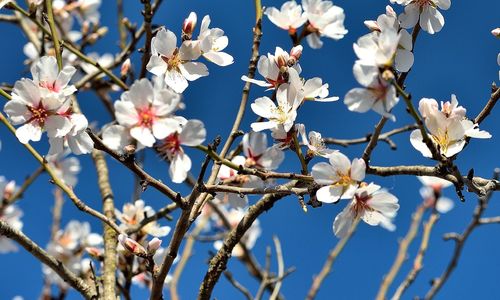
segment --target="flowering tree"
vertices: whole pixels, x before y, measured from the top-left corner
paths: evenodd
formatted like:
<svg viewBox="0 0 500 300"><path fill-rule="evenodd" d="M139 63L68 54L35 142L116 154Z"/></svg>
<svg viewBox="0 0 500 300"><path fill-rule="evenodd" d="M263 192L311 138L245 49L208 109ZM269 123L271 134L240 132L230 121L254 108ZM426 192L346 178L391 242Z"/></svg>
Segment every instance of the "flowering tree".
<svg viewBox="0 0 500 300"><path fill-rule="evenodd" d="M0 177L0 254L9 253L24 248L42 263L42 299L61 299L73 294L88 299L131 299L137 284L147 290L149 299L180 298L179 282L196 246L209 242L208 265L197 265L195 270L202 275L197 295L198 299L211 299L222 275L247 299L260 299L268 293L271 299L284 299L281 288L295 268L286 268L280 238L273 237L278 271L272 272L269 250L263 267L252 251L264 229L258 218L280 201L296 198L302 211L327 209L333 202L341 207L333 219L330 239L338 241L311 282L302 290L308 299L315 298L331 267L361 222L394 231L399 208L410 203L399 201L398 188L390 190L381 186L382 176L414 175L422 183L421 198L391 266L381 282L376 299L400 299L422 270L432 231L440 215L446 213L469 194L479 199L470 223L463 233L444 236L455 243L455 250L445 270L432 283L424 298L431 300L452 275L468 237L478 225L500 223L499 217L483 217L491 195L500 189L496 168L493 176L463 169L456 160L475 139L489 139L493 136L482 126L500 97L500 90L493 83L490 96L475 117L460 104L456 95L439 102L433 98L413 99L405 82L419 58L414 52L418 35L438 35L445 23L442 12L451 8L450 0L393 0L375 20L365 20L366 32L354 44L353 74L357 83L342 97L332 95L330 85L300 65L304 52L321 52L324 45L347 35L344 9L325 0L286 1L280 6L263 8L260 0L255 1L255 21L248 72L241 76L243 91L235 117L223 112L223 119L232 121L231 133L209 132L208 120L187 117L196 104L183 96L191 89L196 89L197 80L245 58L231 56L228 36L208 14L198 23L198 15L192 11L178 27L166 27L157 15L163 1L142 0L142 22L139 26L124 18L124 2L117 0L119 52L110 55L87 51L90 46L101 43L109 31L101 22L101 0L40 0L18 1L0 0L0 20L17 26L28 40L24 48L30 73L0 87L5 102L0 120L16 139L4 139L23 145L26 151L19 156L31 156L41 165L19 185L7 173ZM362 138L341 139L326 137L298 122L302 113L312 105L321 109L344 106L358 119L373 112L381 116L374 129ZM30 204L21 198L42 173L46 173L54 185L53 221L47 245L41 245L21 231L31 216L23 216L22 207ZM426 164L376 166L371 156L381 141L396 149L395 136L405 136ZM90 203L76 191L82 161L92 160L101 198L100 207ZM108 166L112 160L135 176L135 186L131 202L113 196L124 186L115 185ZM266 54L260 50L264 26L277 26L290 40L290 45L269 45L274 50ZM242 285L227 264L232 257L240 260L260 286L254 291ZM109 113L107 120L94 119L85 111L80 94L93 91L93 99ZM412 267L398 285L396 280L419 230L423 233ZM169 169L160 175L149 171L144 163L146 154L161 158ZM62 223L64 197L82 213L72 220ZM365 150L350 158L338 148L362 144ZM147 198L146 190L155 189L164 206L154 210L153 199ZM408 124L397 124L407 116L398 114L397 106L404 106L412 121ZM443 189L453 187L457 197L444 197ZM102 234L89 224L97 220L103 224ZM390 123L399 125L390 131L383 128ZM499 27L491 32L499 39ZM245 116L256 120L246 123ZM298 208L289 203L287 209Z"/></svg>

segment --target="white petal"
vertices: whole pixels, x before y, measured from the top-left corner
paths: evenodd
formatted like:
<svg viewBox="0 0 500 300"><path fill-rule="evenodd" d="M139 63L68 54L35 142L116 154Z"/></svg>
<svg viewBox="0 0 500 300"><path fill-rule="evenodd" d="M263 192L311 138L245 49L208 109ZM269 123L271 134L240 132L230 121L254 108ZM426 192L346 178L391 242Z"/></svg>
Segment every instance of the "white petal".
<svg viewBox="0 0 500 300"><path fill-rule="evenodd" d="M198 62L186 62L179 66L179 68L182 74L187 80L192 81L193 81L201 77L209 75L208 70L208 69L205 64Z"/></svg>
<svg viewBox="0 0 500 300"><path fill-rule="evenodd" d="M214 63L220 66L227 66L233 63L234 61L233 57L230 55L224 52L218 52L213 51L202 54L204 57L213 63Z"/></svg>
<svg viewBox="0 0 500 300"><path fill-rule="evenodd" d="M152 130L153 134L155 138L160 140L165 138L171 134L181 129L180 124L176 119L172 118L162 118L157 120L153 123Z"/></svg>
<svg viewBox="0 0 500 300"><path fill-rule="evenodd" d="M316 193L317 199L322 202L327 203L334 203L338 202L341 196L343 191L343 187L341 186L336 186L330 185L332 186L325 186L319 189Z"/></svg>
<svg viewBox="0 0 500 300"><path fill-rule="evenodd" d="M40 126L36 125L31 122L32 123L28 123L16 129L16 136L21 143L25 144L29 142L30 140L33 141L40 141L42 133L42 130Z"/></svg>
<svg viewBox="0 0 500 300"><path fill-rule="evenodd" d="M137 126L130 129L130 135L142 144L147 147L152 147L156 140L151 131L148 127Z"/></svg>
<svg viewBox="0 0 500 300"><path fill-rule="evenodd" d="M446 213L450 211L454 206L454 202L450 199L446 197L440 197L437 202L436 205L436 210L440 213Z"/></svg>
<svg viewBox="0 0 500 300"><path fill-rule="evenodd" d="M342 238L347 235L348 232L351 227L355 217L352 210L351 211L351 206L350 204L345 207L343 211L336 216L334 221L333 224L333 229L334 233L337 237Z"/></svg>
<svg viewBox="0 0 500 300"><path fill-rule="evenodd" d="M422 139L423 139L422 135L419 129L413 130L410 136L410 141L413 147L417 150L421 152L424 157L429 157L429 158L433 157L431 152L423 141Z"/></svg>
<svg viewBox="0 0 500 300"><path fill-rule="evenodd" d="M181 144L188 146L193 146L191 147L197 146L201 144L205 141L206 137L206 130L203 123L199 120L189 120L183 127L182 131L179 137Z"/></svg>
<svg viewBox="0 0 500 300"><path fill-rule="evenodd" d="M366 112L372 108L376 100L376 96L368 90L364 88L354 88L349 91L346 95L344 99L344 103L350 111L353 111L362 113Z"/></svg>
<svg viewBox="0 0 500 300"><path fill-rule="evenodd" d="M315 164L312 169L311 174L314 178L315 182L321 185L330 184L334 183L337 177L336 174L335 169L329 164L324 162L320 162L320 163Z"/></svg>
<svg viewBox="0 0 500 300"><path fill-rule="evenodd" d="M191 169L191 161L189 157L185 154L183 153L177 153L172 160L169 170L169 173L171 178L174 183L181 183L185 180L187 176L187 172Z"/></svg>

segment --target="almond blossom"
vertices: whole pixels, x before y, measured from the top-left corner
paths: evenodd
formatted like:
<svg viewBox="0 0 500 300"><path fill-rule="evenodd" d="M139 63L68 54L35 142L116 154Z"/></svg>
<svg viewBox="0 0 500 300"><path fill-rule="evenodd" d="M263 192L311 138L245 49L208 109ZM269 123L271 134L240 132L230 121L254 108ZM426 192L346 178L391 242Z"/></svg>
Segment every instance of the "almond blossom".
<svg viewBox="0 0 500 300"><path fill-rule="evenodd" d="M302 3L304 13L308 20L307 28L310 33L306 38L308 43L311 48L316 49L321 48L323 44L320 37L325 36L337 40L342 39L348 31L345 29L344 24L345 15L343 9L334 5L331 1L317 0L303 0Z"/></svg>
<svg viewBox="0 0 500 300"><path fill-rule="evenodd" d="M180 96L167 89L159 90L155 90L148 79L143 78L137 81L131 86L129 91L124 92L121 96L121 100L115 102L115 115L119 124L125 127L130 131L130 135L140 143L147 147L152 147L157 139L163 139L175 131L179 128L179 122L170 116L176 109L180 100Z"/></svg>
<svg viewBox="0 0 500 300"><path fill-rule="evenodd" d="M353 69L355 77L360 84L365 87L351 89L346 95L344 99L344 103L350 111L353 111L363 113L371 109L383 116L387 118L391 118L395 122L395 116L390 113L392 109L399 101L399 97L397 97L396 90L394 86L388 82L380 75L377 67L364 65L356 63Z"/></svg>
<svg viewBox="0 0 500 300"><path fill-rule="evenodd" d="M458 105L458 101L455 95L451 95L451 101L441 102L441 110L439 110L439 106L436 100L431 98L422 98L419 103L419 111L423 118L427 129L428 129L430 138L442 155L446 157L451 157L461 151L466 143L466 138L480 138L484 139L492 137L489 133L483 130L479 130L478 125L467 119L465 115L467 110L463 107ZM410 140L413 147L421 152L424 157L432 157L432 154L423 141L422 133L417 129L410 134Z"/></svg>
<svg viewBox="0 0 500 300"><path fill-rule="evenodd" d="M202 20L199 36L193 41L185 41L184 44L189 46L188 47L192 55L188 56L190 60L196 59L201 55L208 60L220 66L227 66L233 63L234 61L232 56L222 51L228 46L228 37L224 35L224 31L219 28L209 28L211 20L207 14ZM195 18L197 14L191 13L195 15L190 18ZM187 22L187 24L193 24L192 20L191 23Z"/></svg>
<svg viewBox="0 0 500 300"><path fill-rule="evenodd" d="M302 6L298 4L294 0L288 1L282 4L281 8L279 10L274 7L270 7L265 10L264 14L268 16L269 20L274 24L280 28L286 30L291 34L296 33L297 29L303 25L307 21L307 17L302 10Z"/></svg>
<svg viewBox="0 0 500 300"><path fill-rule="evenodd" d="M398 20L397 15L391 6L386 6L386 13L379 16L376 21L365 21L365 25L371 30L377 32L386 32L391 31L399 33L399 42L396 51L394 59L394 65L397 70L401 72L406 72L412 67L414 60L414 56L412 50L413 46L412 42L412 38L408 31L404 29L400 28L400 24Z"/></svg>
<svg viewBox="0 0 500 300"><path fill-rule="evenodd" d="M300 131L302 143L307 146L308 150L307 151L307 155L311 157L315 156L330 157L328 156L336 151L336 150L326 148L324 141L322 137L321 133L314 131L310 131L306 137L305 129L303 126L303 130Z"/></svg>
<svg viewBox="0 0 500 300"><path fill-rule="evenodd" d="M336 236L340 238L344 237L346 235L356 218L360 218L366 223L373 226L380 225L391 231L395 229L392 220L396 215L399 208L398 199L390 193L382 189L376 184L371 183L357 189L354 194L352 199L342 212L337 215L333 224L333 230Z"/></svg>
<svg viewBox="0 0 500 300"><path fill-rule="evenodd" d="M452 183L446 180L437 177L423 176L417 176L418 180L423 184L423 187L419 190L420 194L424 200L424 204L428 207L435 207L439 213L446 213L451 210L454 206L454 202L450 199L446 197L442 196L442 189L443 189L452 185Z"/></svg>
<svg viewBox="0 0 500 300"><path fill-rule="evenodd" d="M251 105L253 112L262 117L268 119L268 121L262 122L255 122L251 124L251 129L257 132L268 129L278 128L281 124L287 133L292 127L297 115L297 109L301 103L303 96L301 92L296 90L294 87L288 84L283 84L278 87L276 98L276 105L269 97L262 97L255 100Z"/></svg>
<svg viewBox="0 0 500 300"><path fill-rule="evenodd" d="M451 0L391 0L391 3L397 3L405 6L404 12L399 17L399 19L403 28L410 28L415 26L418 22L423 30L431 34L439 32L444 25L445 21L443 16L437 8L444 10L450 9L451 4Z"/></svg>
<svg viewBox="0 0 500 300"><path fill-rule="evenodd" d="M47 131L48 137L64 137L71 129L71 122L64 116L58 114L66 109L69 106L66 100L61 98L56 94L50 94L42 98L40 87L33 81L29 79L21 79L15 83L12 93L12 99L4 105L4 109L13 125L23 125L16 130L16 135L20 142L24 144L30 141L40 141L41 137L43 131Z"/></svg>
<svg viewBox="0 0 500 300"><path fill-rule="evenodd" d="M208 75L208 69L203 63L197 62L192 62L192 54L190 48L186 43L182 43L181 47L177 49L177 38L175 34L169 30L161 28L151 42L152 54L147 65L147 70L157 76L164 78L165 83L177 93L181 93L188 87L188 80L193 81L201 77Z"/></svg>
<svg viewBox="0 0 500 300"><path fill-rule="evenodd" d="M186 179L187 174L190 170L192 165L191 160L184 150L182 145L193 147L200 145L206 140L206 130L202 122L198 120L190 120L182 119L181 122L181 127L163 139L158 149L170 162L169 175L174 183L181 183Z"/></svg>
<svg viewBox="0 0 500 300"><path fill-rule="evenodd" d="M249 78L245 75L241 77L242 80L256 84L262 87L266 87L270 89L275 89L281 84L290 82L288 73L291 69L295 70L297 74L300 74L302 70L299 64L297 63L302 53L302 46L293 47L290 54L279 47L276 47L275 54L273 55L269 53L267 56L261 55L257 64L257 69L260 75L264 77L266 81L253 79Z"/></svg>
<svg viewBox="0 0 500 300"><path fill-rule="evenodd" d="M0 220L5 222L14 229L18 230L22 230L23 224L21 218L23 214L21 210L15 205L10 205L3 208L0 205ZM8 238L4 236L0 236L0 254L3 254L11 252L17 252L18 248L15 242ZM3 176L0 179L0 193L4 193L7 184ZM3 197L4 200L6 197Z"/></svg>
<svg viewBox="0 0 500 300"><path fill-rule="evenodd" d="M52 56L42 56L31 68L31 73L33 78L33 82L40 87L41 94L46 97L48 93L53 93L60 94L63 96L69 96L77 91L74 85L67 85L76 71L76 69L72 66L66 66L59 72L56 58Z"/></svg>
<svg viewBox="0 0 500 300"><path fill-rule="evenodd" d="M146 218L153 216L156 212L149 206L145 206L145 202L142 200L137 200L132 203L125 203L123 206L122 211L115 209L115 213L116 217L121 223L120 227L123 231L132 228L133 228L139 224ZM143 233L149 234L155 237L162 237L168 235L171 229L169 226L160 226L156 221L152 221L140 229Z"/></svg>
<svg viewBox="0 0 500 300"><path fill-rule="evenodd" d="M303 95L303 101L331 102L339 100L339 97L333 96L328 98L329 92L329 84L327 83L323 84L322 79L318 77L311 78L306 80L301 78L295 69L290 69L288 72L289 81L292 86Z"/></svg>
<svg viewBox="0 0 500 300"><path fill-rule="evenodd" d="M57 155L47 157L47 161L54 171L58 178L62 179L65 184L72 187L75 187L78 181L77 175L80 173L81 169L80 161L75 157L65 157L69 154L69 150L64 152L62 152L55 154Z"/></svg>
<svg viewBox="0 0 500 300"><path fill-rule="evenodd" d="M324 186L319 189L316 194L319 201L326 203L335 203L339 201L339 199L348 199L353 197L355 191L358 187L359 183L364 179L366 167L364 160L356 158L351 162L345 155L339 152L333 152L328 156L329 160L329 163L323 162L318 163L313 166L311 174L317 184Z"/></svg>

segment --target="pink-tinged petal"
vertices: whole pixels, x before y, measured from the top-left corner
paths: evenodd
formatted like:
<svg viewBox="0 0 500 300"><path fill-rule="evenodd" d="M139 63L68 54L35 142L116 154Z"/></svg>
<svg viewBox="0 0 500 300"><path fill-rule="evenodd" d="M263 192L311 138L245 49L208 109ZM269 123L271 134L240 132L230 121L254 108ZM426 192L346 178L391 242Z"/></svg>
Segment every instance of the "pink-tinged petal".
<svg viewBox="0 0 500 300"><path fill-rule="evenodd" d="M440 197L437 201L436 206L436 210L441 214L449 212L454 206L454 201L446 197Z"/></svg>
<svg viewBox="0 0 500 300"><path fill-rule="evenodd" d="M339 238L342 238L346 236L354 221L355 216L351 208L351 204L350 204L345 207L343 211L336 216L334 221L333 224L333 231L335 235Z"/></svg>
<svg viewBox="0 0 500 300"><path fill-rule="evenodd" d="M343 154L339 152L333 152L329 157L329 161L332 166L335 170L337 172L339 172L344 175L348 175L351 168L351 163L348 157Z"/></svg>
<svg viewBox="0 0 500 300"><path fill-rule="evenodd" d="M56 81L58 74L58 67L56 59L54 56L42 56L38 62L32 65L31 70L32 76L34 81L38 83L43 84L47 83L51 85Z"/></svg>
<svg viewBox="0 0 500 300"><path fill-rule="evenodd" d="M261 166L267 170L274 170L278 168L279 166L283 161L285 157L284 152L278 149L273 147L274 148L268 148L262 155L258 161L258 162Z"/></svg>
<svg viewBox="0 0 500 300"><path fill-rule="evenodd" d="M397 212L399 208L398 199L393 195L389 193L384 191L380 191L372 195L370 200L367 201L367 204L372 208L378 211L388 218L392 218L395 217Z"/></svg>
<svg viewBox="0 0 500 300"><path fill-rule="evenodd" d="M152 39L152 45L158 53L164 56L168 57L172 56L173 53L176 48L177 40L177 38L175 34L169 30L163 28L158 31L158 32L156 36Z"/></svg>
<svg viewBox="0 0 500 300"><path fill-rule="evenodd" d="M68 144L73 154L79 155L91 153L94 147L94 143L87 132L84 131L74 136L68 136L67 138Z"/></svg>
<svg viewBox="0 0 500 300"><path fill-rule="evenodd" d="M251 132L249 133L244 135L243 139L242 140L243 147L243 151L246 157L255 156L259 156L265 152L267 148L267 135L264 133Z"/></svg>
<svg viewBox="0 0 500 300"><path fill-rule="evenodd" d="M362 113L366 112L372 108L376 100L376 96L368 90L364 88L354 88L349 91L346 95L344 99L344 103L350 111L353 111Z"/></svg>
<svg viewBox="0 0 500 300"><path fill-rule="evenodd" d="M16 81L12 93L13 100L19 99L19 101L23 101L28 105L35 107L38 107L40 100L40 94L38 86L31 80L23 78L23 79Z"/></svg>
<svg viewBox="0 0 500 300"><path fill-rule="evenodd" d="M27 144L30 140L33 141L40 141L42 133L42 130L40 126L36 125L31 122L32 123L28 123L16 129L16 136L21 143L23 144Z"/></svg>
<svg viewBox="0 0 500 300"><path fill-rule="evenodd" d="M325 203L334 203L338 202L341 196L343 191L343 187L341 186L335 186L331 185L333 186L325 186L319 189L316 193L317 199L322 202Z"/></svg>
<svg viewBox="0 0 500 300"><path fill-rule="evenodd" d="M158 56L154 55L152 55L147 65L147 70L153 74L157 76L162 77L167 71L168 67L164 60Z"/></svg>
<svg viewBox="0 0 500 300"><path fill-rule="evenodd" d="M141 126L137 126L130 129L130 135L142 144L147 147L152 147L156 140L151 131L151 129L144 127Z"/></svg>
<svg viewBox="0 0 500 300"><path fill-rule="evenodd" d="M277 123L273 121L268 121L266 122L255 122L251 124L251 127L253 131L258 132L268 129L272 129L277 127Z"/></svg>
<svg viewBox="0 0 500 300"><path fill-rule="evenodd" d="M72 125L70 121L67 117L55 115L51 116L50 116L45 120L44 127L46 129L48 137L63 137L67 135L71 130L72 129Z"/></svg>
<svg viewBox="0 0 500 300"><path fill-rule="evenodd" d="M205 64L198 62L186 62L179 66L179 68L182 74L187 80L192 81L193 81L201 77L207 76L209 73L208 74L208 69Z"/></svg>
<svg viewBox="0 0 500 300"><path fill-rule="evenodd" d="M179 137L179 139L182 145L190 146L192 147L197 146L201 144L205 141L206 137L206 130L203 123L199 120L189 120L183 127Z"/></svg>
<svg viewBox="0 0 500 300"><path fill-rule="evenodd" d="M4 112L7 114L13 125L17 125L22 124L29 120L30 119L32 115L30 111L29 111L25 102L19 99L14 99L16 100L11 100L5 104L4 108Z"/></svg>
<svg viewBox="0 0 500 300"><path fill-rule="evenodd" d="M426 176L417 176L417 178L423 185L433 187L445 188L451 186L453 183L449 181L438 177Z"/></svg>
<svg viewBox="0 0 500 300"><path fill-rule="evenodd" d="M353 159L351 167L351 178L355 180L360 182L361 181L365 178L366 165L364 160L362 159L354 158L356 159Z"/></svg>
<svg viewBox="0 0 500 300"><path fill-rule="evenodd" d="M252 83L262 87L272 87L273 85L265 81L253 79L250 78L245 75L244 75L240 78L244 81Z"/></svg>
<svg viewBox="0 0 500 300"><path fill-rule="evenodd" d="M169 174L171 178L174 183L181 183L185 180L187 176L187 172L191 169L191 163L192 165L190 158L184 153L177 153L172 160L169 170Z"/></svg>
<svg viewBox="0 0 500 300"><path fill-rule="evenodd" d="M424 157L428 157L431 158L432 154L426 145L423 141L423 138L421 133L419 129L412 131L412 132L410 136L410 141L413 147L417 150L421 152Z"/></svg>
<svg viewBox="0 0 500 300"><path fill-rule="evenodd" d="M116 118L119 124L124 126L129 127L136 125L139 121L139 117L137 113L136 109L133 103L128 101L116 101L114 105Z"/></svg>
<svg viewBox="0 0 500 300"><path fill-rule="evenodd" d="M177 93L181 93L187 88L188 84L188 82L184 76L179 72L175 70L170 70L165 73L165 83Z"/></svg>
<svg viewBox="0 0 500 300"><path fill-rule="evenodd" d="M266 97L260 97L255 100L254 103L251 104L251 108L254 113L264 118L270 119L273 115L273 110L277 109L274 103L270 98Z"/></svg>
<svg viewBox="0 0 500 300"><path fill-rule="evenodd" d="M153 123L152 130L154 137L159 140L166 138L168 136L173 133L181 130L181 128L180 124L176 119L170 118L162 118L157 120Z"/></svg>
<svg viewBox="0 0 500 300"><path fill-rule="evenodd" d="M224 52L220 52L210 51L211 52L204 53L203 56L208 60L217 65L222 66L227 66L233 63L234 61L233 57L230 55Z"/></svg>
<svg viewBox="0 0 500 300"><path fill-rule="evenodd" d="M311 174L314 179L315 182L321 185L328 185L333 183L338 179L338 175L336 174L336 170L329 164L325 162L321 162L316 164L315 164L312 169Z"/></svg>

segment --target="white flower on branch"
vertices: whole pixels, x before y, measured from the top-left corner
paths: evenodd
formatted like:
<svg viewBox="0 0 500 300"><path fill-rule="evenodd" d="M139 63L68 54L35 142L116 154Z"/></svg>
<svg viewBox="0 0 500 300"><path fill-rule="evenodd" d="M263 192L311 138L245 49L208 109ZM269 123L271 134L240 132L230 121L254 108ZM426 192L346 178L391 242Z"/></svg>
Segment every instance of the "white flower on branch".
<svg viewBox="0 0 500 300"><path fill-rule="evenodd" d="M276 47L275 54L273 55L269 53L267 56L263 55L259 58L257 65L257 69L260 75L264 77L266 81L262 80L250 79L245 75L241 77L242 80L256 84L262 87L266 87L270 89L275 89L281 84L289 82L289 72L292 68L298 74L300 74L302 70L298 62L302 52L302 46L293 47L290 54L279 47Z"/></svg>
<svg viewBox="0 0 500 300"><path fill-rule="evenodd" d="M167 89L158 90L153 87L149 80L144 78L132 84L129 91L123 93L120 100L115 102L115 115L119 124L125 127L130 131L130 135L140 143L146 147L152 147L157 139L163 139L179 129L179 121L174 118L172 114L177 108L180 101L179 95Z"/></svg>
<svg viewBox="0 0 500 300"><path fill-rule="evenodd" d="M56 234L53 241L51 241L47 247L49 252L59 258L67 258L71 257L75 254L87 247L95 247L99 246L103 243L103 239L101 235L96 233L91 233L90 223L86 222L80 222L72 219L66 226L64 230L59 230Z"/></svg>
<svg viewBox="0 0 500 300"><path fill-rule="evenodd" d="M287 132L291 129L297 116L297 109L301 103L302 99L304 98L302 92L297 90L295 87L289 84L281 84L277 90L276 99L276 105L269 97L262 97L255 100L251 105L252 111L261 117L268 119L268 121L262 122L255 122L251 124L252 130L258 132L267 129L276 129L280 126L283 126L284 131Z"/></svg>
<svg viewBox="0 0 500 300"><path fill-rule="evenodd" d="M303 13L302 6L296 3L296 1L288 1L283 4L279 10L274 7L270 7L265 10L264 13L268 17L271 22L280 28L286 30L291 34L296 33L297 29L303 25L307 21L307 17L305 13Z"/></svg>
<svg viewBox="0 0 500 300"><path fill-rule="evenodd" d="M228 66L234 62L233 57L222 51L227 47L229 42L228 37L224 35L224 31L219 28L209 28L210 22L211 22L210 18L207 14L202 20L199 36L198 36L197 40L186 41L182 44L187 46L186 56L191 60L197 59L201 55L211 62L221 66Z"/></svg>
<svg viewBox="0 0 500 300"><path fill-rule="evenodd" d="M302 102L307 100L311 101L324 102L331 102L339 100L339 97L336 96L328 97L329 93L329 84L323 84L322 78L316 77L307 80L300 78L298 73L293 69L288 71L289 81L291 85L293 85L296 90L299 91L303 98Z"/></svg>
<svg viewBox="0 0 500 300"><path fill-rule="evenodd" d="M69 153L67 150L66 152L62 152L55 155L47 157L47 160L49 164L55 172L58 178L62 179L65 184L72 187L76 186L78 180L77 176L80 172L81 168L79 160L75 157L66 157Z"/></svg>
<svg viewBox="0 0 500 300"><path fill-rule="evenodd" d="M308 43L311 48L316 49L321 48L323 44L320 38L324 36L336 40L342 39L348 31L345 29L344 24L345 15L343 9L334 5L331 1L317 0L303 0L302 5L306 16L308 20L308 30L310 33L306 38Z"/></svg>
<svg viewBox="0 0 500 300"><path fill-rule="evenodd" d="M147 70L157 76L164 78L165 83L177 93L181 93L188 87L188 80L193 81L201 77L208 75L208 69L203 63L197 62L192 62L193 58L192 49L186 43L182 43L181 47L177 49L177 38L175 34L169 30L161 28L151 42L152 54L147 65Z"/></svg>
<svg viewBox="0 0 500 300"><path fill-rule="evenodd" d="M452 185L452 183L446 180L437 177L423 176L417 176L418 180L424 185L419 191L421 196L424 200L427 207L435 207L439 213L446 213L450 211L454 206L454 201L446 197L442 196L442 189L443 189Z"/></svg>
<svg viewBox="0 0 500 300"><path fill-rule="evenodd" d="M467 137L484 139L492 137L489 133L479 129L478 125L467 119L465 115L467 110L458 104L456 96L452 94L450 102L441 102L441 110L439 110L439 106L436 99L426 98L421 99L419 103L419 110L424 119L424 122L430 134L431 139L443 156L447 157L451 157L461 151L465 145ZM432 154L423 141L421 130L414 130L410 136L410 140L414 148L421 152L424 157L432 157Z"/></svg>
<svg viewBox="0 0 500 300"><path fill-rule="evenodd" d="M76 88L72 85L68 85L76 70L73 66L66 66L59 72L56 58L52 56L44 56L31 67L31 73L33 78L33 82L40 87L40 94L44 97L51 93L61 94L63 96L69 96L76 92Z"/></svg>
<svg viewBox="0 0 500 300"><path fill-rule="evenodd" d="M345 155L339 152L333 152L328 156L329 160L329 163L323 162L318 163L313 166L311 174L317 184L321 185L325 185L318 190L316 194L319 201L326 203L335 203L342 199L349 199L353 197L355 191L358 187L360 182L364 179L365 175L366 167L364 160L356 158L351 162Z"/></svg>
<svg viewBox="0 0 500 300"><path fill-rule="evenodd" d="M371 183L357 189L354 194L352 199L342 212L337 215L333 224L333 230L336 236L340 238L344 237L347 233L352 224L356 218L360 218L366 223L373 226L381 225L383 227L391 231L395 230L394 224L392 224L392 220L396 215L399 208L398 199L390 193L382 189L376 184Z"/></svg>
<svg viewBox="0 0 500 300"><path fill-rule="evenodd" d="M87 56L95 61L101 66L105 68L109 68L113 63L114 62L114 58L113 54L109 53L105 53L101 55L99 53L95 52L90 52ZM82 62L81 61L80 66L86 74L93 74L100 71L99 70L99 69L90 63ZM100 73L97 78L105 77L105 73Z"/></svg>
<svg viewBox="0 0 500 300"><path fill-rule="evenodd" d="M378 67L365 65L356 62L353 68L354 75L358 82L365 87L352 89L345 95L344 102L349 110L362 113L366 112L371 109L383 116L389 118L395 121L395 116L390 113L393 107L399 102L399 98L397 96L395 87L384 79L379 73Z"/></svg>
<svg viewBox="0 0 500 300"><path fill-rule="evenodd" d="M395 53L394 62L394 67L401 72L407 72L412 67L414 60L414 56L412 52L413 45L412 44L412 38L407 30L400 28L400 24L394 11L391 6L386 6L386 13L379 16L376 21L365 21L365 25L371 30L376 32L379 36L384 36L386 32L395 32L399 33L399 42ZM382 37L386 39L388 37Z"/></svg>
<svg viewBox="0 0 500 300"><path fill-rule="evenodd" d="M149 206L145 206L145 202L142 200L138 200L133 203L127 203L123 205L122 211L115 209L115 213L116 217L121 223L120 227L124 230L135 227L142 222L145 218L153 216L156 212ZM147 234L149 234L155 237L162 237L168 235L171 229L169 226L161 226L155 221L153 221L142 227L141 231Z"/></svg>
<svg viewBox="0 0 500 300"><path fill-rule="evenodd" d="M301 125L299 132L301 136L302 143L308 147L307 154L310 156L316 156L329 157L329 155L337 151L337 150L330 149L326 148L324 141L322 137L321 133L314 131L310 131L306 137L305 127Z"/></svg>
<svg viewBox="0 0 500 300"><path fill-rule="evenodd" d="M438 33L444 25L445 21L443 16L437 8L444 10L450 9L451 4L451 0L391 0L391 3L397 3L405 6L404 12L399 17L399 19L403 28L413 28L418 22L422 29L430 34Z"/></svg>
<svg viewBox="0 0 500 300"><path fill-rule="evenodd" d="M206 130L203 123L198 120L187 120L182 118L178 118L180 122L181 126L178 130L164 138L158 148L158 149L170 162L169 175L174 183L181 183L186 179L187 175L191 168L192 164L191 160L182 147L182 145L193 147L200 145L206 140Z"/></svg>
<svg viewBox="0 0 500 300"><path fill-rule="evenodd" d="M21 218L23 214L21 210L15 205L10 205L0 210L0 220L2 220L9 224L11 227L17 230L22 230L23 224ZM3 254L11 252L17 252L18 248L15 242L8 238L0 235L0 254ZM5 196L5 186L9 184L5 182L3 175L0 178L0 193L4 192Z"/></svg>

